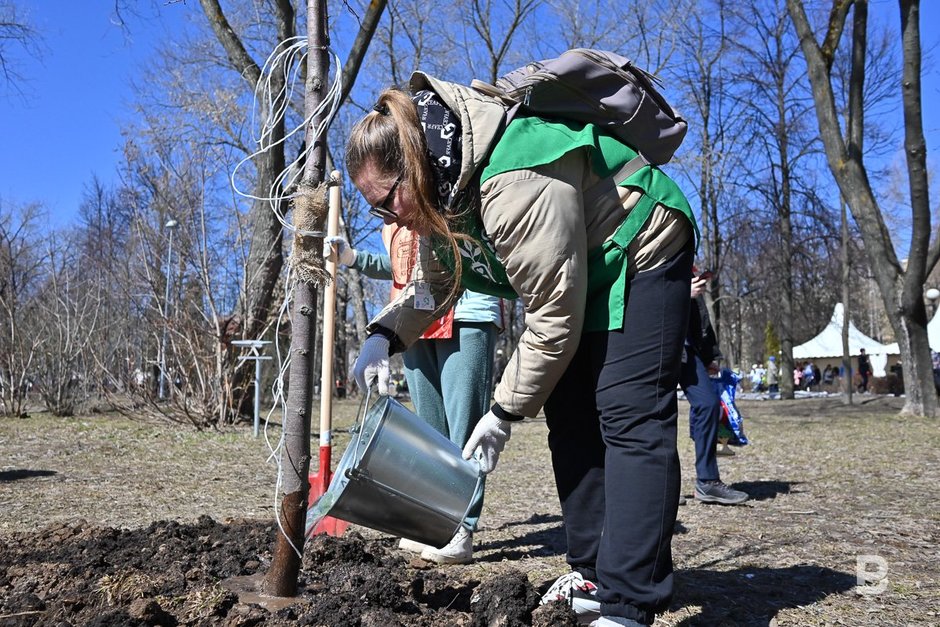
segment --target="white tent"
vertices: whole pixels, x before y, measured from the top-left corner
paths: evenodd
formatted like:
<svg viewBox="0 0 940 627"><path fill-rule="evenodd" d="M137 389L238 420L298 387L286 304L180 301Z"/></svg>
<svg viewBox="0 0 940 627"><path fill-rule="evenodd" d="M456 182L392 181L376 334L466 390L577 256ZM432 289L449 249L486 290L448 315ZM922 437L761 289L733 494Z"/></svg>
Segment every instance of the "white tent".
<svg viewBox="0 0 940 627"><path fill-rule="evenodd" d="M931 350L940 352L940 311L937 311L927 325L928 337L928 342ZM886 345L889 354L899 354L899 346L897 342Z"/></svg>
<svg viewBox="0 0 940 627"><path fill-rule="evenodd" d="M828 324L818 335L793 349L793 359L798 360L823 359L841 357L843 353L842 342L842 329L844 313L843 303L836 303L832 316ZM885 376L888 354L898 354L897 344L891 345L886 345L871 338L860 331L850 320L849 323L848 338L850 355L855 356L860 355L860 349L864 348L869 356L874 376L879 377ZM940 338L940 322L938 322L937 337Z"/></svg>

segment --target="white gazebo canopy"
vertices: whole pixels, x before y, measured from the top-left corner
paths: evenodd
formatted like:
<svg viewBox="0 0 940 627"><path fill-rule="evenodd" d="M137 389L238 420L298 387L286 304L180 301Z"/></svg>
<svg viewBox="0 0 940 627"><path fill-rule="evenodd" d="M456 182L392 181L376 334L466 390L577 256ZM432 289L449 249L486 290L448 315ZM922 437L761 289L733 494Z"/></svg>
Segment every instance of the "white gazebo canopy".
<svg viewBox="0 0 940 627"><path fill-rule="evenodd" d="M938 310L927 324L928 338L928 342L931 350L940 352L940 310ZM899 354L899 346L897 342L886 345L888 354Z"/></svg>
<svg viewBox="0 0 940 627"><path fill-rule="evenodd" d="M836 303L832 316L827 325L818 335L793 349L794 360L822 359L841 357L843 353L842 342L842 329L844 314L843 303ZM898 350L897 344L885 345L863 333L849 320L848 339L850 355L855 356L860 355L860 349L864 348L870 359L874 376L884 376L887 363L887 356L897 354ZM936 331L938 340L940 340L940 319L934 318L938 322Z"/></svg>

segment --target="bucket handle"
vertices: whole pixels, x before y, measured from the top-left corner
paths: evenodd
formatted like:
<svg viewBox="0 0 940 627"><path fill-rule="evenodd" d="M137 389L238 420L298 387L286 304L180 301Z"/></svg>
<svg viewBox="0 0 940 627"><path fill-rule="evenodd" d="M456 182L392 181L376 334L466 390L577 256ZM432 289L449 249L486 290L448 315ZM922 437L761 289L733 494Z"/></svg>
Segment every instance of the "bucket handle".
<svg viewBox="0 0 940 627"><path fill-rule="evenodd" d="M357 464L360 459L360 450L362 443L362 435L361 431L364 423L366 414L368 410L373 389L373 385L368 385L366 389L366 393L361 400L354 425L351 427L350 432L356 434L355 440L356 444L354 456ZM349 479L364 474L360 471L355 471L355 467L347 468L346 474Z"/></svg>

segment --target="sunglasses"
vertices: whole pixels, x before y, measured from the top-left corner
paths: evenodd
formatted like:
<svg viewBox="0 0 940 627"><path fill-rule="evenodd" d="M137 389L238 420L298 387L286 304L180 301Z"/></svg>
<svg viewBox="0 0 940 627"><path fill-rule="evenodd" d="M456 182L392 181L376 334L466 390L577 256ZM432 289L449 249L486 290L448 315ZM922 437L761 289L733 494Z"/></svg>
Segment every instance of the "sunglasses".
<svg viewBox="0 0 940 627"><path fill-rule="evenodd" d="M392 200L397 189L403 178L403 172L395 180L382 202L376 206L372 206L369 210L370 214L382 220L388 219L393 221L397 219L398 215L393 211L386 207Z"/></svg>

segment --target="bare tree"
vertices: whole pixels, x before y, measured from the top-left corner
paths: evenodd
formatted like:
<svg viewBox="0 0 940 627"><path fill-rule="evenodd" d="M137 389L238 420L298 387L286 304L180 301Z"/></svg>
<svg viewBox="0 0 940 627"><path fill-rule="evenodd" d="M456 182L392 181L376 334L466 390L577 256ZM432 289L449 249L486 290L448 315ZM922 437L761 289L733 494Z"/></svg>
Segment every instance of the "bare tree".
<svg viewBox="0 0 940 627"><path fill-rule="evenodd" d="M41 40L39 34L33 27L16 0L0 0L0 76L2 82L18 91L20 83L26 79L20 72L17 53L22 52L37 58L41 58Z"/></svg>
<svg viewBox="0 0 940 627"><path fill-rule="evenodd" d="M26 413L29 392L33 385L32 375L35 361L45 342L44 336L36 331L33 324L41 318L39 300L42 282L46 271L45 244L38 228L45 218L39 205L11 206L0 201L0 414L7 416L20 416Z"/></svg>
<svg viewBox="0 0 940 627"><path fill-rule="evenodd" d="M899 0L903 65L900 80L912 228L906 264L898 258L879 203L871 186L868 170L864 162L864 110L862 96L865 81L868 23L868 4L866 0L835 0L825 26L822 43L818 43L802 0L786 0L789 13L796 27L809 70L819 128L831 171L860 228L872 269L900 348L906 383L906 400L903 413L933 417L937 412L937 396L934 388L931 358L926 329L927 320L923 292L925 279L940 258L940 242L931 223L921 100L921 75L920 4L918 0ZM833 62L850 7L854 7L852 31L853 67L850 83L849 117L850 125L844 137L840 124L832 81Z"/></svg>
<svg viewBox="0 0 940 627"><path fill-rule="evenodd" d="M608 47L619 48L626 41L630 41L629 35L625 36L624 29L632 27L633 22L610 18L619 12L623 5L613 0L592 0L588 2L567 2L563 0L546 0L546 6L558 18L550 23L555 26L553 36L546 39L553 44L560 42L564 48L582 47L603 49ZM630 8L640 10L648 4L643 2L641 6L634 4ZM547 57L555 51L547 51L534 56ZM538 46L543 44L540 37L532 39ZM536 29L545 29L545 24L538 24ZM637 51L633 50L631 56Z"/></svg>
<svg viewBox="0 0 940 627"><path fill-rule="evenodd" d="M740 174L746 133L745 110L734 105L732 74L729 70L732 42L741 37L741 31L728 33L728 29L737 27L726 1L718 0L693 7L680 27L677 42L681 60L670 74L675 75L678 82L677 97L687 104L680 109L690 120L691 137L686 140L691 146L682 151L679 164L696 191L700 208L701 270L709 269L717 274L707 297L713 324L720 339L724 340L728 335L723 332L722 319L725 240L734 230L734 225L746 219L739 199L735 197L735 178Z"/></svg>
<svg viewBox="0 0 940 627"><path fill-rule="evenodd" d="M152 295L137 282L135 271L137 264L131 263L134 240L131 227L134 222L133 208L136 201L127 188L121 193L106 187L95 178L86 188L79 209L79 222L76 229L77 266L87 280L89 293L98 299L97 327L90 342L86 367L95 370L96 378L88 380L95 398L109 398L131 392L143 396L148 388L144 384L149 363L156 361L156 345L148 341L151 321L146 316Z"/></svg>
<svg viewBox="0 0 940 627"><path fill-rule="evenodd" d="M746 188L770 214L776 227L773 238L777 247L773 252L774 299L777 315L774 319L781 345L781 395L785 398L793 398L793 379L787 375L794 370L792 351L796 341L797 300L796 296L800 275L796 259L804 244L812 238L810 231L828 211L814 191L815 182L807 178L814 170L806 166L819 150L809 117L813 106L805 89L805 71L799 55L799 48L780 0L769 0L743 8L739 17L747 35L735 45L740 64L737 79L743 85L738 104L750 112L749 180L745 184Z"/></svg>
<svg viewBox="0 0 940 627"><path fill-rule="evenodd" d="M55 416L72 416L83 401L87 400L94 387L98 373L87 365L91 360L91 344L101 321L103 295L77 262L79 250L74 238L61 233L48 240L48 262L44 285L39 300L39 316L35 322L34 332L44 338L43 346L37 353L33 368L37 390L47 409Z"/></svg>
<svg viewBox="0 0 940 627"><path fill-rule="evenodd" d="M475 37L468 38L465 42L469 51L474 50L479 51L481 45L483 50L483 69L485 73L477 77L492 83L497 79L501 72L507 69L504 64L523 23L538 9L541 0L505 0L495 3L491 0L462 0L462 6L468 19L471 31Z"/></svg>
<svg viewBox="0 0 940 627"><path fill-rule="evenodd" d="M274 289L283 267L282 230L277 214L285 215L288 210L286 198L275 202L274 212L268 200L277 188L279 177L286 167L285 144L286 119L275 113L288 108L285 100L290 92L285 87L285 78L290 73L286 68L273 68L270 74L272 102L261 111L262 119L258 121L270 134L268 141L272 149L256 152L253 157L255 197L266 200L255 200L251 210L251 242L246 274L239 309L248 312L242 328L243 337L260 338L270 321ZM225 51L232 69L246 82L252 92L262 79L261 66L252 56L217 0L199 0L212 31ZM273 14L267 17L272 21L276 42L286 42L295 35L295 13L292 3L287 0L273 2Z"/></svg>

